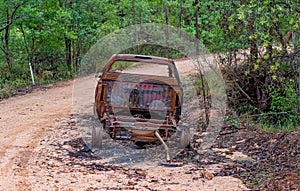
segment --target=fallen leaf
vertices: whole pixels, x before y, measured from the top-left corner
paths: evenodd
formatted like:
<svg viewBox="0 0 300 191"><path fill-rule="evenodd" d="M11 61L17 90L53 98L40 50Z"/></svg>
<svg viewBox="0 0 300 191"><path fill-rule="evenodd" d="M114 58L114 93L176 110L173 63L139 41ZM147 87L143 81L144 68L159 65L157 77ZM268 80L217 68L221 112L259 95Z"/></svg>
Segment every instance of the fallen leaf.
<svg viewBox="0 0 300 191"><path fill-rule="evenodd" d="M225 154L228 155L233 155L233 152L231 151L225 151Z"/></svg>
<svg viewBox="0 0 300 191"><path fill-rule="evenodd" d="M214 178L214 175L211 173L207 171L203 171L202 173L204 178L210 180Z"/></svg>
<svg viewBox="0 0 300 191"><path fill-rule="evenodd" d="M137 174L143 177L146 177L146 172L142 170L137 170L136 173Z"/></svg>

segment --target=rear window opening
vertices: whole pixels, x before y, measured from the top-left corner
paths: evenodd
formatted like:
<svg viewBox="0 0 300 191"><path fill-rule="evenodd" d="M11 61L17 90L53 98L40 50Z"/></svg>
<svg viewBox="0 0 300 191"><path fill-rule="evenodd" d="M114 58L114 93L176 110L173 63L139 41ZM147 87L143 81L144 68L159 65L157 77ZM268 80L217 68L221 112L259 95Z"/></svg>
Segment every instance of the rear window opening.
<svg viewBox="0 0 300 191"><path fill-rule="evenodd" d="M130 74L150 75L154 76L173 77L172 71L170 70L168 65L159 63L147 62L139 62L121 61L118 61L114 62L109 71L110 72L116 72ZM150 67L145 67L146 65ZM148 69L143 69L144 67Z"/></svg>

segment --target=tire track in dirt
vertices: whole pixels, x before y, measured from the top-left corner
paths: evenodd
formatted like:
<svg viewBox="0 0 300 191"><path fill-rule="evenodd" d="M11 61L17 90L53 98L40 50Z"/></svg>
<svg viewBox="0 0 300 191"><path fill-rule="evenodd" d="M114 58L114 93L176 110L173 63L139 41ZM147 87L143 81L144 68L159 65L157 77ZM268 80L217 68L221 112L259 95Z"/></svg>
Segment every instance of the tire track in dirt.
<svg viewBox="0 0 300 191"><path fill-rule="evenodd" d="M1 177L0 186L1 190L31 190L31 186L26 179L27 175L27 164L31 156L33 150L39 142L48 126L52 125L55 120L60 118L61 116L71 112L72 94L72 81L62 82L52 85L55 87L45 90L41 89L35 90L31 93L23 96L17 96L0 102L1 107L0 118L0 143L2 149L0 155L0 173Z"/></svg>

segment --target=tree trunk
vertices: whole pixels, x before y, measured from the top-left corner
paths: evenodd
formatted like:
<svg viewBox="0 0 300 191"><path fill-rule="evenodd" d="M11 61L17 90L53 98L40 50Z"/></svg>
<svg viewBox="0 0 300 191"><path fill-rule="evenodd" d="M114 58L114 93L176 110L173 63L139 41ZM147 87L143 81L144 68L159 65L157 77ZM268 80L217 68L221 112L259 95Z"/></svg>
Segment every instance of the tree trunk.
<svg viewBox="0 0 300 191"><path fill-rule="evenodd" d="M297 73L295 82L296 86L297 104L298 104L296 112L298 115L300 112L300 60L299 58L297 65Z"/></svg>
<svg viewBox="0 0 300 191"><path fill-rule="evenodd" d="M24 43L26 52L27 52L28 61L33 65L34 65L31 52L33 51L30 51L30 48L26 38L27 38L26 35L25 31L24 31L22 23L21 23L19 28L23 36ZM35 49L34 48L34 38L32 38L32 48L31 50Z"/></svg>
<svg viewBox="0 0 300 191"><path fill-rule="evenodd" d="M250 50L250 58L249 63L252 68L254 62L255 64L258 58L258 49L257 42L255 38L251 38L250 40L249 38ZM261 98L261 94L259 84L256 73L255 73L251 76L253 76L255 89L256 89L256 93L257 101L260 102ZM254 18L250 18L250 20L248 22L248 32L249 36L254 36L255 30L256 30L254 26Z"/></svg>
<svg viewBox="0 0 300 191"><path fill-rule="evenodd" d="M210 104L208 98L208 92L209 90L207 89L208 87L204 77L203 74L199 57L200 56L199 43L199 39L200 35L199 26L198 19L199 21L199 12L198 1L196 0L193 5L193 6L197 6L195 12L195 31L196 29L195 50L196 48L195 56L197 56L197 61L198 66L197 66L199 74L198 74L200 78L201 82L202 90L201 88L205 110L205 123L201 128L202 131L206 131L209 123L209 112Z"/></svg>
<svg viewBox="0 0 300 191"><path fill-rule="evenodd" d="M169 26L169 7L170 6L166 5L165 10L165 16L166 30L166 39L167 45L169 48L169 39L170 35Z"/></svg>
<svg viewBox="0 0 300 191"><path fill-rule="evenodd" d="M197 6L195 13L195 22L196 36L194 37L196 37L195 41L196 39L195 44L196 52L196 56L198 56L200 52L199 51L199 36L200 38L199 29L199 25L198 20L199 14L198 16L199 12L199 8Z"/></svg>
<svg viewBox="0 0 300 191"><path fill-rule="evenodd" d="M6 20L4 22L5 26L1 28L0 27L0 31L1 33L4 29L4 44L0 49L4 52L10 75L10 77L13 77L13 62L11 58L10 49L9 39L10 35L10 27L18 17L15 17L15 15L20 7L26 3L26 1L24 1L20 3L15 5L13 9L11 9L11 15L8 7L6 7L5 12L5 18Z"/></svg>
<svg viewBox="0 0 300 191"><path fill-rule="evenodd" d="M68 70L70 73L72 69L71 65L72 65L71 49L71 40L66 37L65 38L65 48L66 48L65 52L66 50L65 54L65 58L68 69Z"/></svg>
<svg viewBox="0 0 300 191"><path fill-rule="evenodd" d="M180 1L180 5L179 20L179 24L180 32L179 30L180 34L180 38L182 34L181 28L182 30L182 22L183 8L183 1Z"/></svg>
<svg viewBox="0 0 300 191"><path fill-rule="evenodd" d="M297 53L297 51L300 51L297 43L296 40L297 39L296 36L297 35L295 31L294 30L292 37L293 35L293 45L294 50L293 61L292 65L294 65L295 66L291 68L294 68L294 80L296 93L297 99L297 106L296 113L299 114L300 112L300 52Z"/></svg>
<svg viewBox="0 0 300 191"><path fill-rule="evenodd" d="M75 71L76 73L78 69L80 56L81 50L80 40L78 39L77 43L76 44L76 50L74 56L74 63Z"/></svg>
<svg viewBox="0 0 300 191"><path fill-rule="evenodd" d="M7 8L6 10L6 24L7 26L5 28L5 35L4 39L5 43L5 53L6 59L10 74L11 78L13 76L12 63L12 61L10 55L9 40L10 32L9 34L10 30L10 21L9 12Z"/></svg>
<svg viewBox="0 0 300 191"><path fill-rule="evenodd" d="M296 57L296 71L295 80L296 88L297 102L298 104L296 112L298 115L300 112L300 57L299 59L300 55L297 59Z"/></svg>
<svg viewBox="0 0 300 191"><path fill-rule="evenodd" d="M256 39L255 38L251 38L249 44L250 42L250 63L253 63L257 61L258 57L258 47L256 41ZM254 19L252 18L251 17L248 23L248 32L249 36L251 36L253 37L254 33L255 35Z"/></svg>
<svg viewBox="0 0 300 191"><path fill-rule="evenodd" d="M262 94L260 102L259 102L261 110L264 111L266 111L268 106L268 99L269 97L268 88L271 84L271 77L270 70L273 60L273 48L272 41L274 40L270 40L270 44L267 46L266 50L266 54L268 54L268 57L266 61L265 74L265 80L264 84L262 88ZM272 38L273 32L273 27L270 27L269 32L269 33Z"/></svg>
<svg viewBox="0 0 300 191"><path fill-rule="evenodd" d="M135 38L137 49L138 54L140 54L139 38L138 32L137 29L137 23L136 18L135 5L134 0L132 0L132 13L134 21L135 37Z"/></svg>

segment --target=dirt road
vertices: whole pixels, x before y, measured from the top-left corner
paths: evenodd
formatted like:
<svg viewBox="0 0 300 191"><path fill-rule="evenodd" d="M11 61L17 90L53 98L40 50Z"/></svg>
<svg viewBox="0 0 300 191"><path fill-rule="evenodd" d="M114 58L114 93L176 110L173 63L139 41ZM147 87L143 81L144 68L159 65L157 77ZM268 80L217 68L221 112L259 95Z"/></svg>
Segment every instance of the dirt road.
<svg viewBox="0 0 300 191"><path fill-rule="evenodd" d="M20 184L30 185L24 177L28 177L28 163L34 153L34 150L41 140L50 126L58 119L71 113L72 105L72 81L59 83L52 88L41 90L36 90L29 94L22 96L17 96L0 102L0 138L1 136L0 142L1 146L0 157L1 176L0 185L1 190L17 190L23 186Z"/></svg>
<svg viewBox="0 0 300 191"><path fill-rule="evenodd" d="M33 92L22 96L17 96L0 102L0 142L1 146L0 155L0 190L107 190L245 190L246 188L239 179L228 176L217 176L213 177L212 174L222 169L222 164L211 166L200 166L192 164L187 164L182 167L171 168L159 166L143 170L109 165L103 164L103 158L95 156L90 153L85 153L80 151L83 143L76 128L75 121L72 115L72 103L73 81L60 82L47 88L34 90ZM184 73L190 73L194 70L192 65L184 60L176 63L179 69ZM88 89L87 93L93 92L93 89ZM85 83L82 81L83 89Z"/></svg>

